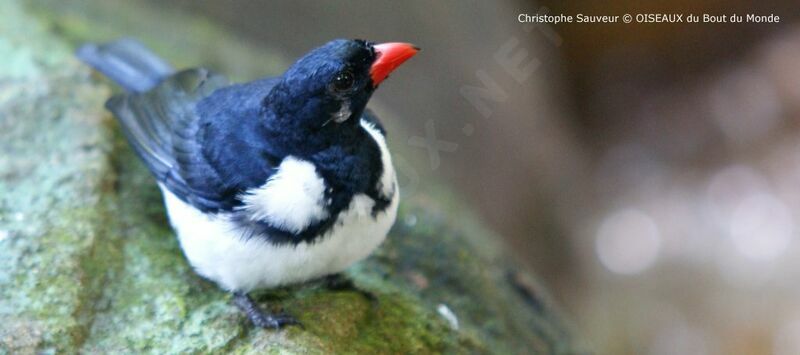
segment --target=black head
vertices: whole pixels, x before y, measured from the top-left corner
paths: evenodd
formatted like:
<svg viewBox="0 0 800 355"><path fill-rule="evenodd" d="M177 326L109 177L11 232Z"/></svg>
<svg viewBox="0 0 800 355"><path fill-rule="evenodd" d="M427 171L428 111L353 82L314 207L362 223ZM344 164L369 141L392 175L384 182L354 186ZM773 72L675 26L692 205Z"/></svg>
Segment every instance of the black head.
<svg viewBox="0 0 800 355"><path fill-rule="evenodd" d="M361 40L351 40L337 39L313 50L293 64L284 74L281 80L264 100L264 107L271 126L278 128L284 133L303 142L305 148L312 149L320 145L330 145L338 140L347 139L358 127L360 118L372 94L383 79L394 69L417 52L417 48L408 44L400 43L374 44Z"/></svg>

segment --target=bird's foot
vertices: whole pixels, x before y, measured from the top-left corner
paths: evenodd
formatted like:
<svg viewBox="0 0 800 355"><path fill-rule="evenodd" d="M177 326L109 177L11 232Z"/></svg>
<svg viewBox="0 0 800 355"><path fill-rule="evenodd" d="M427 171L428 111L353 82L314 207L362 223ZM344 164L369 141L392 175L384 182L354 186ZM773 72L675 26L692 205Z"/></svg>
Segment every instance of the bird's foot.
<svg viewBox="0 0 800 355"><path fill-rule="evenodd" d="M338 291L347 290L358 292L371 302L377 302L378 298L374 294L369 291L358 288L352 280L341 273L325 276L324 282L325 286L329 289Z"/></svg>
<svg viewBox="0 0 800 355"><path fill-rule="evenodd" d="M235 292L233 295L233 300L235 305L242 310L255 326L262 328L279 329L289 325L302 325L297 319L287 314L271 314L260 309L256 303L245 293Z"/></svg>

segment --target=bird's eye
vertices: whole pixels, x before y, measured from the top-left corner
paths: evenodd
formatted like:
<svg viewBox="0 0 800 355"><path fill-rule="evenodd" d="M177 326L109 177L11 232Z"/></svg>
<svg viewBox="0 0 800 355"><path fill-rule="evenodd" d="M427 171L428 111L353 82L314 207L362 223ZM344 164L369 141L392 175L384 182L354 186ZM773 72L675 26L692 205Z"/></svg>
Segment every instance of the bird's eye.
<svg viewBox="0 0 800 355"><path fill-rule="evenodd" d="M349 71L345 71L340 73L335 77L333 82L333 86L336 91L346 91L353 87L355 82L353 74Z"/></svg>

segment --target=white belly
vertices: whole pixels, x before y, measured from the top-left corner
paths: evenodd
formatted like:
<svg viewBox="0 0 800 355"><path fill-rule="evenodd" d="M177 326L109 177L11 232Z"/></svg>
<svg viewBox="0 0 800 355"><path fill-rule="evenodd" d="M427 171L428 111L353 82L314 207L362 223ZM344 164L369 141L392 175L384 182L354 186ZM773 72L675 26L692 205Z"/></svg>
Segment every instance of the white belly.
<svg viewBox="0 0 800 355"><path fill-rule="evenodd" d="M362 120L361 125L380 147L383 170L378 186L384 196L392 196L389 206L375 217L371 215L374 200L364 194L355 195L350 205L338 215L336 222L330 230L310 244L305 242L297 244L275 245L259 237L244 238L241 231L232 223L227 215L207 215L187 204L161 186L170 221L177 234L184 254L197 272L228 290L245 291L301 282L342 271L355 262L367 257L385 238L396 217L399 195L395 173L385 139L373 125ZM244 196L245 212L255 219L267 219L287 230L296 232L327 216L325 205L331 201L324 198L324 183L312 164L293 157L286 157L265 185L248 191Z"/></svg>
<svg viewBox="0 0 800 355"><path fill-rule="evenodd" d="M257 236L245 240L225 216L206 215L186 204L162 186L162 190L171 223L177 234L184 253L196 272L228 290L247 291L301 282L342 271L355 262L367 257L384 239L396 216L399 194L396 189L390 205L373 219L370 213L374 201L365 195L356 195L348 209L340 214L334 227L323 237L311 244L303 242L297 245L274 245Z"/></svg>

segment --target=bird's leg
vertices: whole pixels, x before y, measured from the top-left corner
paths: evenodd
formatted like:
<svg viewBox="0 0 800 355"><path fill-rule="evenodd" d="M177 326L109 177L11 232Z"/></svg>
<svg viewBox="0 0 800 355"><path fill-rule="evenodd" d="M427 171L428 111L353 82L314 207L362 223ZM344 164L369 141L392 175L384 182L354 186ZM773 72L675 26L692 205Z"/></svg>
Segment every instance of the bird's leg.
<svg viewBox="0 0 800 355"><path fill-rule="evenodd" d="M235 305L243 311L255 326L263 328L279 329L288 325L301 325L294 317L284 314L272 314L262 311L254 301L244 292L233 292L233 301Z"/></svg>
<svg viewBox="0 0 800 355"><path fill-rule="evenodd" d="M372 293L366 290L361 289L356 286L352 280L341 273L338 273L329 275L324 278L324 283L327 288L333 290L350 290L355 291L361 294L366 298L372 302L377 301L377 297Z"/></svg>

